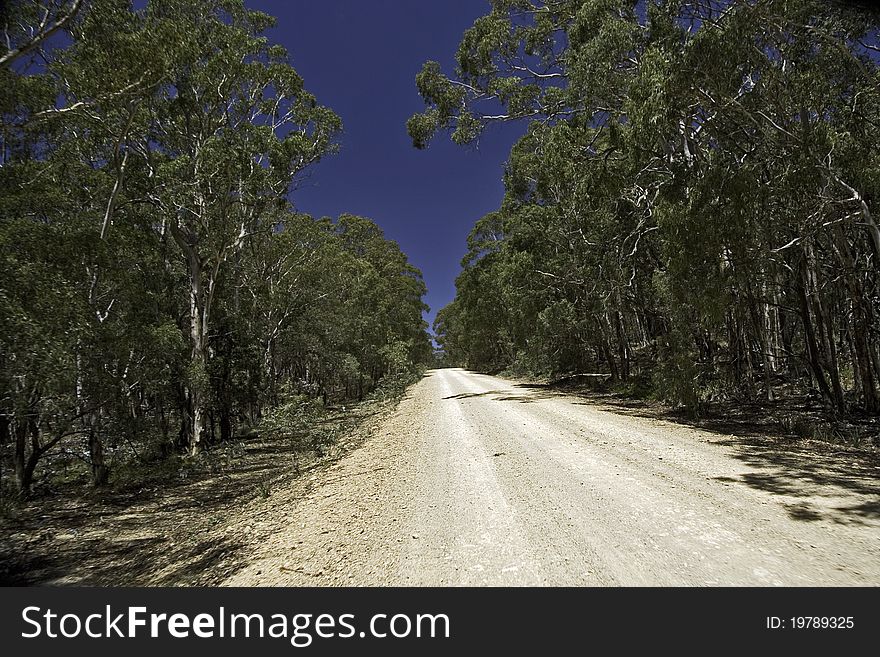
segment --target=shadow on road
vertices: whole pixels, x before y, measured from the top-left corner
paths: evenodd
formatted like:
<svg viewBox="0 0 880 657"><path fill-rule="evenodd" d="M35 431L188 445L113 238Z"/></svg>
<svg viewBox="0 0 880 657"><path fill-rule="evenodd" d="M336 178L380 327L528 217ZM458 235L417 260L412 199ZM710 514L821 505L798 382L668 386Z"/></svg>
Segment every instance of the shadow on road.
<svg viewBox="0 0 880 657"><path fill-rule="evenodd" d="M511 390L490 390L481 392L461 393L444 397L443 400L462 400L475 398L490 397L492 401L514 401L522 403L532 403L538 400L556 398L559 394L548 391L542 393L534 392L529 392L520 395L516 394L511 394ZM516 383L516 387L531 388L538 390L539 386L527 386Z"/></svg>
<svg viewBox="0 0 880 657"><path fill-rule="evenodd" d="M482 397L484 397L489 395L500 394L503 392L494 390L487 391L476 393L462 393L445 397L443 397L443 400L449 400L454 399L458 400Z"/></svg>
<svg viewBox="0 0 880 657"><path fill-rule="evenodd" d="M731 437L718 443L734 447L734 457L756 471L740 475L736 480L753 488L797 500L783 503L791 518L809 522L824 519L840 524L858 524L870 519L880 519L880 461L877 454L854 449L817 444L813 440L806 444L793 444L788 440L766 437L762 439ZM858 494L864 501L852 504L835 503L834 497Z"/></svg>
<svg viewBox="0 0 880 657"><path fill-rule="evenodd" d="M827 520L840 524L862 524L880 519L880 455L876 447L812 439L804 439L783 431L779 421L780 414L789 411L786 407L730 404L718 407L713 413L698 419L655 402L629 398L606 392L598 392L590 386L566 381L560 384L513 383L523 394L495 390L451 396L456 399L491 396L493 400L531 403L545 399L567 398L576 404L629 416L662 420L695 428L718 437L711 442L730 448L733 457L749 467L753 471L734 477L718 477L719 481L743 485L787 498L782 504L792 519L807 522ZM849 504L836 503L835 498L859 496L860 502Z"/></svg>

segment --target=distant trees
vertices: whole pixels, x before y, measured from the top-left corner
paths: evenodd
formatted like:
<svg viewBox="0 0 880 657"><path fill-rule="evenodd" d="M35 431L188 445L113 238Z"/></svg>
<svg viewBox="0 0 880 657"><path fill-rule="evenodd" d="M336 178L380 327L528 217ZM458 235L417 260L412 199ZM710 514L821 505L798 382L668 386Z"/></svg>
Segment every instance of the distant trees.
<svg viewBox="0 0 880 657"><path fill-rule="evenodd" d="M420 274L370 220L348 215L318 221L292 211L286 199L300 172L334 150L342 122L309 94L282 49L262 36L274 19L245 8L242 0L153 0L138 12L125 0L96 0L86 3L44 0L4 4L7 51L0 63L0 314L0 443L12 461L19 490L29 491L39 460L57 445L82 446L96 485L106 483L110 473L105 451L126 443L161 453L184 450L194 454L212 441L229 438L293 394L328 400L362 397L386 376L409 372L431 356L422 316L424 287Z"/></svg>
<svg viewBox="0 0 880 657"><path fill-rule="evenodd" d="M429 108L408 122L415 146L425 147L437 130L450 130L454 141L471 142L492 122L527 119L528 131L511 152L505 176L507 194L500 210L479 221L471 234L455 301L437 315L436 331L450 358L477 368L517 368L533 372L558 373L600 368L619 381L652 375L655 388L668 399L696 408L712 397L771 398L793 381L816 391L832 414L880 413L880 232L875 214L880 182L880 69L878 65L878 13L864 8L810 0L750 1L496 0L490 12L464 34L454 78L429 61L416 80Z"/></svg>

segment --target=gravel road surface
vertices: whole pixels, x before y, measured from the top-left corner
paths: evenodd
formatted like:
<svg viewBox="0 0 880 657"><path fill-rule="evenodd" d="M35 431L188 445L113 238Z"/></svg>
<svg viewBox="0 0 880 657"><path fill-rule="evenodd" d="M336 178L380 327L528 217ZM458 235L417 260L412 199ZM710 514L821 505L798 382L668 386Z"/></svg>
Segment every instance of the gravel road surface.
<svg viewBox="0 0 880 657"><path fill-rule="evenodd" d="M539 387L457 369L431 370L362 446L326 470L312 474L306 497L283 510L282 529L254 548L253 559L224 583L231 585L576 585L607 586L880 585L880 500L876 467L859 461L841 473L840 454L805 454L759 447L731 436L703 431L665 421L616 412L577 397L551 393Z"/></svg>

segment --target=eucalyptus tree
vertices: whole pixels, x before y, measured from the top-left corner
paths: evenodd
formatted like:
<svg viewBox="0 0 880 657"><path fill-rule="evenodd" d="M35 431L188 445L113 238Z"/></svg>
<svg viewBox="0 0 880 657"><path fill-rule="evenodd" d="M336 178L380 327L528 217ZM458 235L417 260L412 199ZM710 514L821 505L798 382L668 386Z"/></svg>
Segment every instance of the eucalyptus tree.
<svg viewBox="0 0 880 657"><path fill-rule="evenodd" d="M10 53L17 50L15 66L0 66L7 94L3 98L2 198L4 366L2 427L4 443L14 438L14 460L20 489L26 493L39 458L70 435L85 435L95 483L104 483L108 472L103 456L103 436L115 442L138 434L132 422L159 423L167 437L174 414L182 419L183 438L193 452L199 449L204 423L204 387L212 306L225 268L256 233L272 231L265 214L278 208L298 172L332 149L339 118L315 103L279 48L270 46L261 34L271 23L270 17L246 10L240 2L152 2L138 12L123 0L95 0L76 15L71 5L56 29L45 13L20 3L6 8L7 27L35 37L30 47L22 36L8 35ZM64 29L68 40L49 40L46 31ZM189 368L181 367L180 351L189 342ZM186 378L185 396L174 399L180 378ZM174 337L177 322L183 318L183 343ZM11 21L34 20L30 28Z"/></svg>
<svg viewBox="0 0 880 657"><path fill-rule="evenodd" d="M55 158L70 179L65 183L79 207L66 221L80 225L87 245L81 252L81 287L86 308L85 331L76 345L76 401L88 443L94 484L104 484L109 476L103 453L106 432L132 431L132 426L119 423L139 403L132 398L153 392L155 380L144 375L162 367L165 341L155 339L154 327L168 324L173 319L154 306L153 299L161 293L162 278L154 274L160 263L157 240L149 232L150 221L140 180L145 176L150 125L149 101L167 78L170 62L159 55L144 61L143 54L156 48L155 36L145 29L141 17L130 10L129 3L116 0L101 0L91 3L86 12L69 26L71 46L55 54L49 67L60 86L61 102L33 117L36 122L61 127Z"/></svg>
<svg viewBox="0 0 880 657"><path fill-rule="evenodd" d="M72 45L30 54L42 64L29 67L22 61L15 71L5 72L13 92L3 118L4 167L3 228L9 249L15 254L5 288L12 316L32 327L12 329L6 335L28 340L8 346L8 355L19 367L7 389L18 407L28 398L27 412L6 414L19 434L29 425L32 443L27 457L19 436L14 453L20 488L26 492L37 460L65 436L86 435L94 483L103 484L109 475L103 456L102 435L112 407L130 409L133 391L149 390L149 384L140 378L141 367L162 357L148 329L158 318L150 314L150 295L155 292L151 241L144 231L144 213L135 206L127 173L138 168L135 147L147 132L148 116L142 109L163 75L163 61L158 57L144 63L141 56L156 45L146 38L127 4L108 0L90 3L89 10L64 23ZM33 287L20 277L41 262L41 284Z"/></svg>
<svg viewBox="0 0 880 657"><path fill-rule="evenodd" d="M428 108L408 122L415 146L424 147L438 131L448 131L457 143L472 141L493 122L524 120L530 128L511 153L506 175L507 196L501 211L504 234L496 253L466 261L455 303L458 330L488 332L491 344L471 344L474 350L506 344L501 364L565 371L587 366L576 345L604 363L614 379L626 379L634 362L659 359L655 381L664 395L695 407L716 394L773 397L779 377L811 383L834 413L844 414L854 402L873 414L878 411L878 233L873 208L878 117L877 12L838 3L724 0L710 2L573 0L557 2L501 0L464 34L452 76L430 61L416 79ZM492 303L521 313L482 313ZM463 345L469 335L444 338ZM482 281L478 272L491 268L493 273Z"/></svg>
<svg viewBox="0 0 880 657"><path fill-rule="evenodd" d="M224 440L245 426L258 427L266 415L278 419L276 409L299 408L302 397L329 403L362 398L385 379L410 377L428 359L428 341L422 316L424 287L420 274L372 221L351 215L317 221L308 216L285 210L273 214L274 229L254 235L219 279L210 346L212 355L207 368L207 434Z"/></svg>
<svg viewBox="0 0 880 657"><path fill-rule="evenodd" d="M5 4L7 57L0 72L0 206L0 441L12 464L20 492L26 495L51 449L88 462L93 484L106 484L117 458L147 460L185 450L194 455L208 442L248 433L274 408L301 410L298 400L310 396L309 407L364 396L387 379L400 383L427 361L431 351L423 320L425 287L420 273L373 222L356 216L317 220L291 211L288 196L302 171L335 148L341 120L309 94L283 51L264 36L273 18L247 9L240 0L152 0L136 10L128 0L61 1Z"/></svg>
<svg viewBox="0 0 880 657"><path fill-rule="evenodd" d="M397 243L386 239L381 229L369 219L344 213L333 226L346 251L363 261L365 268L356 280L361 292L357 296L364 305L354 313L359 325L357 331L362 352L360 360L369 370L371 380L375 382L388 373L396 373L408 363L426 362L428 356L426 332L427 327L421 317L427 309L422 299L427 291L420 271L411 265Z"/></svg>
<svg viewBox="0 0 880 657"><path fill-rule="evenodd" d="M242 1L153 0L146 9L146 29L167 37L164 48L175 63L153 104L153 127L149 137L151 190L148 196L158 212L156 231L169 234L178 248L189 278L189 339L193 350L189 370L189 402L193 411L189 447L194 454L201 449L205 425L208 345L218 282L226 267L256 233L272 230L266 214L281 205L300 171L335 149L334 137L342 126L334 112L318 105L290 64L284 48L270 44L261 34L273 24L272 17L246 9Z"/></svg>

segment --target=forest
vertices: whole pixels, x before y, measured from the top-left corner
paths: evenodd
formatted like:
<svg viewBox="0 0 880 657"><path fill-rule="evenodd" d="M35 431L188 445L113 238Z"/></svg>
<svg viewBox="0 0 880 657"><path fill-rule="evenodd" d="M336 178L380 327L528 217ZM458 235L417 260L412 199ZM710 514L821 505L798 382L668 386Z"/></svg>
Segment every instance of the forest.
<svg viewBox="0 0 880 657"><path fill-rule="evenodd" d="M476 143L488 125L521 120L528 128L512 149L504 174L505 196L499 208L478 221L470 234L454 301L439 312L434 328L448 363L484 370L557 377L585 372L603 372L619 390L650 395L698 413L717 401L765 403L794 395L820 405L829 418L876 417L880 412L880 231L876 214L880 190L880 14L874 4L809 0L683 0L635 2L624 0L494 0L490 11L463 34L454 71L445 73L436 62L427 62L416 80L427 107L407 124L415 146L424 149L439 132L461 145Z"/></svg>
<svg viewBox="0 0 880 657"><path fill-rule="evenodd" d="M145 464L183 454L194 455L230 437L295 426L309 410L362 399L379 386L407 382L432 356L424 312L422 275L373 221L354 215L318 219L298 213L287 196L312 165L340 148L341 119L309 93L283 48L265 38L274 18L246 8L242 0L151 0L138 11L127 0L42 0L2 3L0 22L6 47L0 49L0 337L0 434L2 487L27 497L50 459L82 461L94 486L112 480L114 463Z"/></svg>

